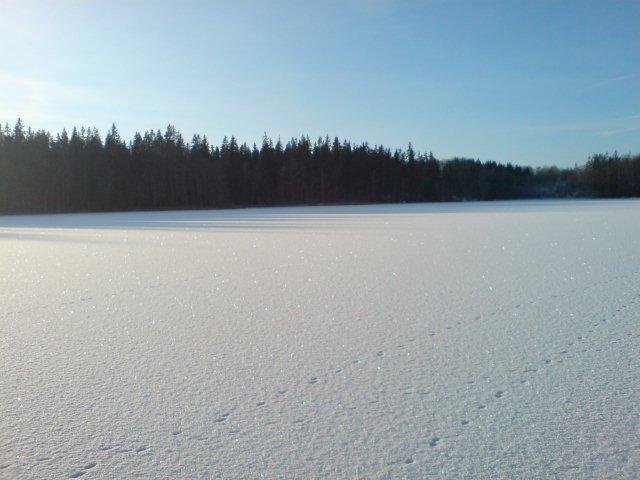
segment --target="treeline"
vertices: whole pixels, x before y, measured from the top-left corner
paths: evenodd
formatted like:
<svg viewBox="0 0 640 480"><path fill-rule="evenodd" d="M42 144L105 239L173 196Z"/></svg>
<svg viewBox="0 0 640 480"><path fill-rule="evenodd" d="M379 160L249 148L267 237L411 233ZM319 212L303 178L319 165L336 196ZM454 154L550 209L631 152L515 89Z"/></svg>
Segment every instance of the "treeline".
<svg viewBox="0 0 640 480"><path fill-rule="evenodd" d="M95 128L73 129L70 135L65 130L54 137L49 132L28 130L19 119L14 127L0 128L0 213L133 210L300 204L406 202L572 197L623 197L640 196L640 155L596 154L583 166L570 169L524 167L462 158L438 160L430 153L416 153L410 144L406 150L391 150L382 146L356 145L338 139L320 138L314 142L305 136L289 140L286 144L264 137L261 145L239 144L234 137L224 138L220 146L211 146L206 137L195 135L188 143L171 124L164 133L151 131L135 135L131 142L125 143L114 125L103 140Z"/></svg>

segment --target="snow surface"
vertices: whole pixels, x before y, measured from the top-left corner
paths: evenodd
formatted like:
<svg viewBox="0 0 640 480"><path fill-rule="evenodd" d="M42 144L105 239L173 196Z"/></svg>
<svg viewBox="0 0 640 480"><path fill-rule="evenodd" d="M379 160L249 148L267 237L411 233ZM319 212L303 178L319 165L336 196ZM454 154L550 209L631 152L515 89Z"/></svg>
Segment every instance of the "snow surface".
<svg viewBox="0 0 640 480"><path fill-rule="evenodd" d="M480 203L250 209L219 211L155 212L0 217L0 478L428 478L640 478L640 201L543 201Z"/></svg>

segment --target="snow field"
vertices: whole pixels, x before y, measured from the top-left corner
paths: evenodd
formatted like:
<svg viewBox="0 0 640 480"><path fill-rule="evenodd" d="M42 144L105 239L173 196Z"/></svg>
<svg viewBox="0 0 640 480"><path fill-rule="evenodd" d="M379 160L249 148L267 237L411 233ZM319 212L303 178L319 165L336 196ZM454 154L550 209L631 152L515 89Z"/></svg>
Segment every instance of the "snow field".
<svg viewBox="0 0 640 480"><path fill-rule="evenodd" d="M542 201L453 204L279 208L218 211L156 212L0 217L0 478L612 478L640 477L640 201Z"/></svg>

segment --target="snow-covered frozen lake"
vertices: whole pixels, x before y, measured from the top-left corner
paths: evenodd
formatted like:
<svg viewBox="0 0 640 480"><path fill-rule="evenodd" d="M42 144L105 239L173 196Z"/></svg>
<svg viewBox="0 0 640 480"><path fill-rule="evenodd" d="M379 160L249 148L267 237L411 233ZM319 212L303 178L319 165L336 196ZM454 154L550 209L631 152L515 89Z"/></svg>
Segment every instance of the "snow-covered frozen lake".
<svg viewBox="0 0 640 480"><path fill-rule="evenodd" d="M640 201L542 201L479 203L249 209L220 211L154 212L0 217L0 478L426 478L640 478Z"/></svg>

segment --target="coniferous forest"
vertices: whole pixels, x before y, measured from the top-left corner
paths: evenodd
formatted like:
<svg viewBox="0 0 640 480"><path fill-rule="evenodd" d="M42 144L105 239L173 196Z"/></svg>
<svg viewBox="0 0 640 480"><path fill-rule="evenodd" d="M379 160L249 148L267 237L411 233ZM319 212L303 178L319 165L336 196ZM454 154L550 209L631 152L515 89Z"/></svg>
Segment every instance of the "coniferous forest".
<svg viewBox="0 0 640 480"><path fill-rule="evenodd" d="M14 127L0 128L0 213L33 213L165 209L341 203L411 202L573 197L607 198L640 196L640 155L596 154L589 158L585 165L567 169L553 167L533 168L465 158L437 159L430 153L417 153L410 144L406 150L396 150L325 137L312 141L307 135L284 142L264 137L260 145L239 144L234 137L224 138L219 146L210 145L206 137L195 135L188 143L171 124L165 131L136 133L132 141L125 143L114 125L103 139L95 128L74 128L70 134L65 130L54 136L44 130L34 131L18 120Z"/></svg>

